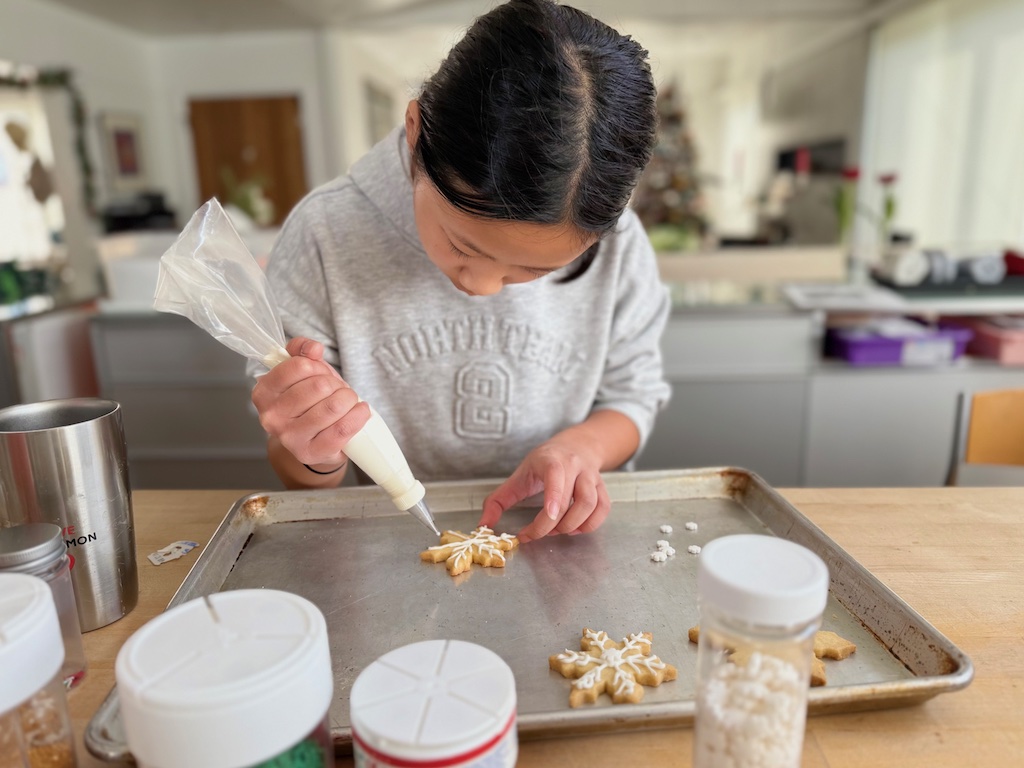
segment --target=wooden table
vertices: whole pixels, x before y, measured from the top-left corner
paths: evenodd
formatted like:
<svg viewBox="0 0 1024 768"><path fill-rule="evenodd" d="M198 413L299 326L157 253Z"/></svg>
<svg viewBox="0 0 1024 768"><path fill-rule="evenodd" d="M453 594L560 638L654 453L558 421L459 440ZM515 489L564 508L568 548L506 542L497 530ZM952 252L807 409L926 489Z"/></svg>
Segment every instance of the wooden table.
<svg viewBox="0 0 1024 768"><path fill-rule="evenodd" d="M809 719L803 764L807 767L880 766L1024 766L1024 489L953 488L949 489L877 490L798 489L782 491L790 501L970 656L976 668L976 679L966 690L939 696L917 707ZM113 666L117 651L129 635L164 608L196 558L197 552L155 568L145 555L176 540L208 541L219 521L243 491L141 491L134 495L141 598L136 609L117 623L84 635L89 670L85 681L70 696L70 705L79 744L80 766L103 766L81 744L81 733L113 684ZM689 766L693 732L689 728L521 743L518 767L557 766L564 768L593 768L597 766ZM351 760L339 759L338 766L351 766Z"/></svg>

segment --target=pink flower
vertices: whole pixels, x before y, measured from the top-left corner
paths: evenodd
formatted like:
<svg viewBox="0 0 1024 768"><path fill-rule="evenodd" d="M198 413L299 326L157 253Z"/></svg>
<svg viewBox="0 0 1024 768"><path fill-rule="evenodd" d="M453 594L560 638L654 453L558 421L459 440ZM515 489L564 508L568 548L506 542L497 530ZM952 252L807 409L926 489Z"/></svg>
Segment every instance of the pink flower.
<svg viewBox="0 0 1024 768"><path fill-rule="evenodd" d="M860 169L857 167L848 167L843 169L842 174L843 178L846 180L854 181L859 179L860 175Z"/></svg>
<svg viewBox="0 0 1024 768"><path fill-rule="evenodd" d="M888 173L880 174L878 177L878 182L882 185L887 187L893 185L898 179L898 175L892 171Z"/></svg>

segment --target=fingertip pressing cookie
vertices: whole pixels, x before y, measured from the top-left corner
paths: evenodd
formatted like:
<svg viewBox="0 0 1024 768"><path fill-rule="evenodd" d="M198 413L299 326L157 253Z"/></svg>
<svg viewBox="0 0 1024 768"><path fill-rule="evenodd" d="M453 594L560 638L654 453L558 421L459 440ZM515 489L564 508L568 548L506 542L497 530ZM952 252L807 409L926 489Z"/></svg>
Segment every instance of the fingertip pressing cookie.
<svg viewBox="0 0 1024 768"><path fill-rule="evenodd" d="M461 532L448 530L441 535L440 544L429 548L419 554L422 561L437 563L445 560L450 576L456 576L468 570L474 562L484 567L505 567L505 553L517 547L519 542L516 537L506 533L495 535L492 529L485 526L480 526L467 535Z"/></svg>
<svg viewBox="0 0 1024 768"><path fill-rule="evenodd" d="M574 708L581 704L594 702L602 692L607 692L615 704L640 702L644 695L643 686L659 686L662 682L677 679L677 669L651 654L652 637L650 633L633 634L616 643L603 631L595 631L584 628L581 639L581 652L568 650L549 657L549 667L567 678L574 678L569 700L570 706Z"/></svg>

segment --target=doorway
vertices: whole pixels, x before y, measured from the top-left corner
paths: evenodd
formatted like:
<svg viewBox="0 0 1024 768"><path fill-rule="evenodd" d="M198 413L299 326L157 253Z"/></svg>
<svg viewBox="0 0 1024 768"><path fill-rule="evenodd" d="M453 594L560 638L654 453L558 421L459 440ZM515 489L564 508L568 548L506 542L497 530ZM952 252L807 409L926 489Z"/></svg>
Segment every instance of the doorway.
<svg viewBox="0 0 1024 768"><path fill-rule="evenodd" d="M223 203L234 202L262 225L279 226L294 206L308 191L298 96L259 98L195 99L189 100L189 114L195 152L197 176L201 201L216 197Z"/></svg>

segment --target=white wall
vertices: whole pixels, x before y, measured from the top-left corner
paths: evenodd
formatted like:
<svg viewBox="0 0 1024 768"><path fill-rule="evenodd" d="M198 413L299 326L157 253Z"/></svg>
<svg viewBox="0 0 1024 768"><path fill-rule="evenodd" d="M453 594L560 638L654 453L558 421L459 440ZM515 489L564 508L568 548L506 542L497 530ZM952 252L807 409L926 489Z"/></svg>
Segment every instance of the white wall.
<svg viewBox="0 0 1024 768"><path fill-rule="evenodd" d="M153 122L155 104L151 94L152 58L145 38L84 15L37 0L4 0L0 10L0 58L41 68L67 67L72 69L89 111L88 140L94 162L99 191L104 200L108 195L97 129L97 115L107 111L126 111L141 114L147 134ZM154 144L146 135L144 157L151 167L156 155Z"/></svg>
<svg viewBox="0 0 1024 768"><path fill-rule="evenodd" d="M416 95L423 81L431 75L452 46L462 35L464 28L456 25L425 24L412 28L377 32L362 30L329 30L324 35L324 78L330 122L335 128L328 141L343 173L372 146L365 100L365 84L369 82L391 94L394 104L393 122L397 125L402 121L407 103Z"/></svg>
<svg viewBox="0 0 1024 768"><path fill-rule="evenodd" d="M970 249L995 245L1024 245L1024 78L1024 3L1019 0L934 0L883 23L874 35L864 129L862 202L877 209L879 188L873 181L879 172L898 172L896 228L913 232L919 245Z"/></svg>
<svg viewBox="0 0 1024 768"><path fill-rule="evenodd" d="M143 123L143 160L149 170L149 180L154 187L164 187L166 172L156 135L156 102L152 92L153 59L146 38L92 18L39 0L2 0L0 7L0 58L40 68L71 68L88 110L86 137L93 165L99 206L111 197L97 128L99 115L105 112L128 112L141 115ZM97 291L98 262L94 246L98 225L86 215L81 194L81 177L73 147L74 138L69 101L63 92L48 89L45 99L57 164L55 179L64 207L69 258L76 272L74 294L88 294Z"/></svg>
<svg viewBox="0 0 1024 768"><path fill-rule="evenodd" d="M189 99L199 97L274 96L295 95L299 96L307 179L311 188L330 180L340 171L327 147L330 128L321 85L321 32L282 32L161 38L153 41L154 73L151 87L158 104L156 134L161 154L160 163L168 169L167 185L184 221L200 204L188 110Z"/></svg>

